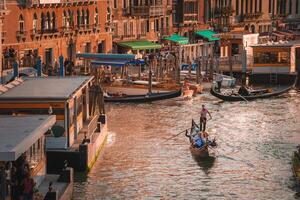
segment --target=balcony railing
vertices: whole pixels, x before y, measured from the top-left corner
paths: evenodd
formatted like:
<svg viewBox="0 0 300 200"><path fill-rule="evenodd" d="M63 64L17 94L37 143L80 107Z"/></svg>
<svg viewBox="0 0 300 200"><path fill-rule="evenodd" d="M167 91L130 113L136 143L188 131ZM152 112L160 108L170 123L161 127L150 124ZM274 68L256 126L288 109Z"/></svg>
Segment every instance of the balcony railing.
<svg viewBox="0 0 300 200"><path fill-rule="evenodd" d="M86 4L84 5L96 3L97 0L61 0L49 1L51 2L44 0L20 0L19 3L21 6L28 7L35 7L45 5L57 5L62 4L60 5L71 4L75 5Z"/></svg>
<svg viewBox="0 0 300 200"><path fill-rule="evenodd" d="M149 16L151 17L160 16L164 14L163 12L164 10L163 11L163 6L159 5L155 6L132 6L131 9L131 14L134 16Z"/></svg>
<svg viewBox="0 0 300 200"><path fill-rule="evenodd" d="M16 36L18 41L21 40L27 39L26 38L26 36L27 32L23 30L18 31L16 32Z"/></svg>

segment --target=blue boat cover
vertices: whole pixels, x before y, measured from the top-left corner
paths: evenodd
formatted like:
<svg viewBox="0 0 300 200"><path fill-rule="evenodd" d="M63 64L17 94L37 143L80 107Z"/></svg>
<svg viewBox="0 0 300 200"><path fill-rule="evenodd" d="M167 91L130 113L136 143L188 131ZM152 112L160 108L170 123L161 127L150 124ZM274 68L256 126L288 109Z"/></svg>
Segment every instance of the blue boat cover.
<svg viewBox="0 0 300 200"><path fill-rule="evenodd" d="M133 54L113 54L95 53L79 53L75 55L77 56L75 57L82 59L99 60L131 60L135 59L135 55Z"/></svg>
<svg viewBox="0 0 300 200"><path fill-rule="evenodd" d="M138 59L134 60L130 60L132 61L124 60L95 60L91 61L91 65L94 67L97 67L102 65L107 66L117 67L121 67L125 65L140 65L138 64L144 65L145 63L145 61L141 59Z"/></svg>

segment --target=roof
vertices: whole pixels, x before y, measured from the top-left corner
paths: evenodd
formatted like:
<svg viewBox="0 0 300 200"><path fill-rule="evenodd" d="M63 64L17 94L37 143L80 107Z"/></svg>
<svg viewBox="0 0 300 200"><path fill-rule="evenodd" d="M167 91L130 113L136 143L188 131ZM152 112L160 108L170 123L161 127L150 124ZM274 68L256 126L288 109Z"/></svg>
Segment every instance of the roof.
<svg viewBox="0 0 300 200"><path fill-rule="evenodd" d="M110 60L119 59L130 60L135 59L135 56L137 55L131 54L112 54L96 53L79 53L75 55L77 56L75 57L83 59L101 60Z"/></svg>
<svg viewBox="0 0 300 200"><path fill-rule="evenodd" d="M196 34L197 35L205 38L209 40L210 41L216 41L221 39L214 37L212 36L216 34L217 33L211 30L200 30L202 31L197 31L195 32Z"/></svg>
<svg viewBox="0 0 300 200"><path fill-rule="evenodd" d="M177 34L174 34L168 37L165 37L164 40L172 41L173 42L177 43L181 45L188 44L189 42L189 38L181 36Z"/></svg>
<svg viewBox="0 0 300 200"><path fill-rule="evenodd" d="M20 155L26 151L51 128L55 124L56 120L55 115L47 115L49 116L41 115L35 115L33 116L0 116L0 161L15 161Z"/></svg>
<svg viewBox="0 0 300 200"><path fill-rule="evenodd" d="M0 101L15 100L40 100L44 99L49 100L66 100L70 98L74 93L83 87L90 82L94 78L91 76L79 76L77 77L28 77L24 78L24 82L9 89L5 92L0 95Z"/></svg>
<svg viewBox="0 0 300 200"><path fill-rule="evenodd" d="M134 41L122 42L118 42L117 44L123 47L129 48L133 50L138 50L155 49L160 49L161 47L161 45L156 43L151 42L146 40L142 40L138 41Z"/></svg>
<svg viewBox="0 0 300 200"><path fill-rule="evenodd" d="M265 48L278 47L285 47L300 46L300 40L294 40L292 41L288 41L276 42L263 44L259 44L251 45L251 47L261 47Z"/></svg>

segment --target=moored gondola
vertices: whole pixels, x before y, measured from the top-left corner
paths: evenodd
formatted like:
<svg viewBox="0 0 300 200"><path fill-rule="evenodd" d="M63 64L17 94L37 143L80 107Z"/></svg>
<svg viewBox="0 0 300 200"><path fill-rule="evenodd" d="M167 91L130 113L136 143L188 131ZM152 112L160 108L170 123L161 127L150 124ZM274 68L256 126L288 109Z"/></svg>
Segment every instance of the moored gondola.
<svg viewBox="0 0 300 200"><path fill-rule="evenodd" d="M167 92L156 93L141 95L132 95L116 96L112 96L104 97L105 102L126 103L143 103L155 101L168 99L177 97L181 96L181 88L180 90Z"/></svg>
<svg viewBox="0 0 300 200"><path fill-rule="evenodd" d="M256 90L249 90L242 86L239 91L240 92L230 92L226 94L226 93L219 92L217 88L214 86L211 88L210 93L214 96L225 101L249 101L258 99L262 99L274 97L279 96L285 93L286 93L294 87L296 83L296 79L294 83L295 84L284 86L279 86L272 88Z"/></svg>

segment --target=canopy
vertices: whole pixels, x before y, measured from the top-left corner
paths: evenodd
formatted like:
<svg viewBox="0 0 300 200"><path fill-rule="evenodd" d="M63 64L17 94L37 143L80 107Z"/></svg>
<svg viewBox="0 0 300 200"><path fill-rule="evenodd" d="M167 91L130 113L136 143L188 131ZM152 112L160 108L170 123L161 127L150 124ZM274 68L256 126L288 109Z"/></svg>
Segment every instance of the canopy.
<svg viewBox="0 0 300 200"><path fill-rule="evenodd" d="M162 45L154 43L146 40L142 40L140 41L134 41L122 42L118 42L118 46L119 45L123 47L129 48L133 50L138 50L155 49L160 49Z"/></svg>
<svg viewBox="0 0 300 200"><path fill-rule="evenodd" d="M217 38L212 36L216 34L216 32L209 30L200 30L202 31L197 31L195 32L196 34L197 35L205 38L209 40L210 41L217 41L221 39Z"/></svg>
<svg viewBox="0 0 300 200"><path fill-rule="evenodd" d="M163 39L177 43L181 45L188 44L189 42L189 38L181 36L177 34L174 34L168 37L166 37Z"/></svg>
<svg viewBox="0 0 300 200"><path fill-rule="evenodd" d="M75 55L77 56L75 57L83 59L100 60L113 60L117 59L121 60L122 59L127 60L131 60L135 59L135 55L133 54L112 54L96 53L79 53Z"/></svg>

